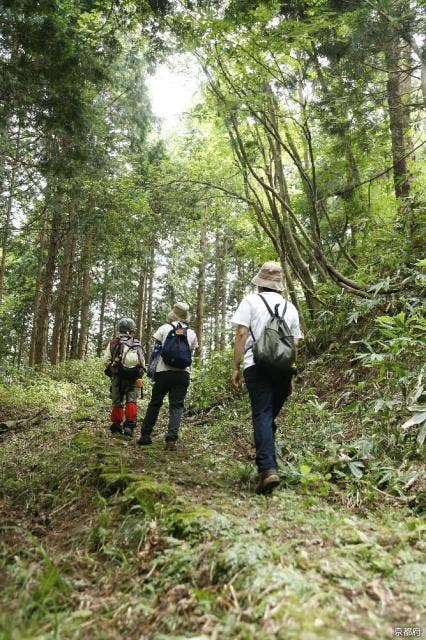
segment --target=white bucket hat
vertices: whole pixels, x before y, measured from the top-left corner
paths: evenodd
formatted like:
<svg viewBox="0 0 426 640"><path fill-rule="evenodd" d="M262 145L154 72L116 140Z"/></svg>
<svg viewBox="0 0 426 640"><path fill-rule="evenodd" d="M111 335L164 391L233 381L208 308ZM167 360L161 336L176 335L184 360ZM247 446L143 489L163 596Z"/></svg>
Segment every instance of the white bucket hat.
<svg viewBox="0 0 426 640"><path fill-rule="evenodd" d="M270 261L264 263L256 275L251 282L260 287L264 287L281 292L284 288L282 277L282 268L280 264L276 262Z"/></svg>
<svg viewBox="0 0 426 640"><path fill-rule="evenodd" d="M176 302L173 306L172 310L169 312L168 316L169 320L174 321L189 322L191 318L189 311L189 305L184 302Z"/></svg>

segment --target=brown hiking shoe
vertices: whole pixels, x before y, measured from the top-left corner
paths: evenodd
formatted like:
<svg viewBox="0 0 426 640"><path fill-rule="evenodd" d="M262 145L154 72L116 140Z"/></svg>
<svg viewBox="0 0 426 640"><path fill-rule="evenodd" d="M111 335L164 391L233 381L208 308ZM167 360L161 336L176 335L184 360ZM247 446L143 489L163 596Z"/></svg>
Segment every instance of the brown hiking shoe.
<svg viewBox="0 0 426 640"><path fill-rule="evenodd" d="M259 478L257 488L257 494L266 494L271 493L274 488L279 484L280 480L276 470L274 469L270 469L259 474Z"/></svg>
<svg viewBox="0 0 426 640"><path fill-rule="evenodd" d="M170 451L175 451L177 447L177 444L175 440L167 440L165 443L165 450Z"/></svg>
<svg viewBox="0 0 426 640"><path fill-rule="evenodd" d="M150 436L148 435L141 434L140 438L137 440L137 444L141 446L151 445L152 444L152 440Z"/></svg>

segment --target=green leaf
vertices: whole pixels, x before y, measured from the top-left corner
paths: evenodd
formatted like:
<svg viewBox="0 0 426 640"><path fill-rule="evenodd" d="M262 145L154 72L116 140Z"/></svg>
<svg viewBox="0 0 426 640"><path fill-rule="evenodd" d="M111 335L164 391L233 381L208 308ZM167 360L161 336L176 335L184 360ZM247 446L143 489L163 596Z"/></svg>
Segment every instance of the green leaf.
<svg viewBox="0 0 426 640"><path fill-rule="evenodd" d="M304 475L306 475L310 473L312 468L306 465L300 465L299 469L301 474Z"/></svg>
<svg viewBox="0 0 426 640"><path fill-rule="evenodd" d="M404 423L401 425L401 429L405 430L411 427L412 426L423 423L426 419L426 407L425 410L416 413Z"/></svg>
<svg viewBox="0 0 426 640"><path fill-rule="evenodd" d="M348 463L348 467L351 472L353 476L359 479L363 476L363 469L365 465L360 461L352 461Z"/></svg>
<svg viewBox="0 0 426 640"><path fill-rule="evenodd" d="M426 438L426 422L425 422L420 430L418 435L417 437L417 441L420 446L423 446L424 443Z"/></svg>

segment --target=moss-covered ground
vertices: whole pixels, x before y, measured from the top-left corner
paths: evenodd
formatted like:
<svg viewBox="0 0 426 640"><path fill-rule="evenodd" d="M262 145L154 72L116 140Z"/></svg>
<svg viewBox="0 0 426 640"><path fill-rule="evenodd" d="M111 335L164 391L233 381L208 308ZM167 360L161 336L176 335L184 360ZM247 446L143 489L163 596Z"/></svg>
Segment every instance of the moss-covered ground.
<svg viewBox="0 0 426 640"><path fill-rule="evenodd" d="M102 392L95 393L63 378L55 383L55 394L17 391L13 398L4 386L0 391L3 413L0 420L30 416L43 407L49 418L3 433L1 442L0 563L0 638L6 640L78 639L103 640L253 639L282 640L393 638L394 628L423 628L426 579L424 521L409 495L400 495L383 486L381 492L365 489L367 480L345 475L341 443L350 440L349 431L356 423L344 422L341 415L332 422L322 400L311 388L296 392L280 418L279 449L283 482L271 497L256 496L249 406L246 398L234 399L227 395L208 408L190 400L177 452L164 452L164 411L151 446L144 447L108 432L108 399ZM308 451L302 435L307 430L312 442L322 434L323 444Z"/></svg>

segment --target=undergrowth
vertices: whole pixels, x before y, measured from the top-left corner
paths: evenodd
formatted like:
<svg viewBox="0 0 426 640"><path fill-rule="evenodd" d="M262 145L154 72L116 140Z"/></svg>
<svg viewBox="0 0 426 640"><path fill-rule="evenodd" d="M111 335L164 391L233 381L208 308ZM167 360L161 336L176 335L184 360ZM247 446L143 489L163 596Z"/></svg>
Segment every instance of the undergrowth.
<svg viewBox="0 0 426 640"><path fill-rule="evenodd" d="M271 499L254 495L255 478L248 396L234 397L228 384L230 353L217 355L205 366L196 365L178 452L165 456L161 420L151 446L145 449L119 437L113 439L108 432L108 385L98 361L75 362L42 371L10 374L0 390L4 418L24 419L43 408L43 421L1 433L0 637L6 640L151 638L155 639L214 638L284 640L390 638L394 627L420 627L425 592L424 533L426 526L421 514L424 491L422 440L423 422L406 422L423 411L420 342L414 353L397 334L406 317L376 320L367 342L326 349L315 361L301 362L301 373L279 420L277 446L282 483ZM411 319L408 331L418 331Z"/></svg>

